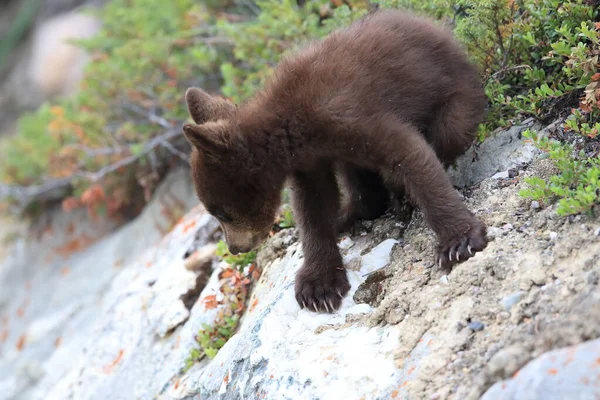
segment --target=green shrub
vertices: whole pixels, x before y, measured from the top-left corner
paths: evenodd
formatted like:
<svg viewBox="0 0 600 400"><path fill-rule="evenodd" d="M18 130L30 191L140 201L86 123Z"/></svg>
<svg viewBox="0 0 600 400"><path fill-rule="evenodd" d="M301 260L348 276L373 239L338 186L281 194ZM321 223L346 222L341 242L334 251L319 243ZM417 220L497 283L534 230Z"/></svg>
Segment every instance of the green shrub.
<svg viewBox="0 0 600 400"><path fill-rule="evenodd" d="M6 184L29 186L70 178L73 188L72 206L79 204L85 191L99 183L106 195L103 200L111 212L117 213L143 194L148 198L165 168L178 156L186 156L175 147L186 149L180 144L180 125L188 117L181 95L189 85L211 86L207 83L212 79L214 88L218 86L218 64L225 53L215 47L220 41L215 37L214 21L209 12L192 0L113 0L100 12L104 27L98 36L77 42L92 55L79 92L74 97L57 100L21 118L18 135L6 142L1 155L0 181Z"/></svg>
<svg viewBox="0 0 600 400"><path fill-rule="evenodd" d="M263 85L265 79L270 76L274 67L283 55L295 49L307 40L323 37L334 29L364 15L366 8L365 2L350 2L356 6L351 9L348 5L344 4L331 10L330 1L322 0L308 1L300 8L295 0L263 0L255 2L260 11L256 19L242 24L220 21L219 27L234 43L232 60L223 64L220 69L224 80L223 93L237 103L242 101ZM330 12L331 16L323 20Z"/></svg>

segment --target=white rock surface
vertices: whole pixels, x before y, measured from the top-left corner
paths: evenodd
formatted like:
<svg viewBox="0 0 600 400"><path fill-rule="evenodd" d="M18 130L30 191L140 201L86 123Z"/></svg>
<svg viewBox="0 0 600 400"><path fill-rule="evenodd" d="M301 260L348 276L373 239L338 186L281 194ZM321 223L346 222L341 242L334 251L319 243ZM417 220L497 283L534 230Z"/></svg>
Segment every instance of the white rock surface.
<svg viewBox="0 0 600 400"><path fill-rule="evenodd" d="M199 398L215 398L222 393L224 399L254 398L281 399L317 398L321 399L354 398L388 399L401 381L403 372L395 366L393 352L398 343L398 328L394 326L370 328L346 322L346 315L372 312L368 305L354 303L352 296L367 273L383 267L389 262L390 252L396 241L391 239L385 240L363 256L357 255L369 243L361 238L347 250L347 257L362 257L361 271L348 271L351 288L339 311L333 314L316 314L299 308L294 297L294 274L303 262L299 242L288 248L286 255L267 266L250 302L258 301L256 308L245 316L241 330L224 346L213 361L205 369L192 373L180 390L188 396L193 395ZM343 240L340 247L347 247L348 243Z"/></svg>
<svg viewBox="0 0 600 400"><path fill-rule="evenodd" d="M0 348L0 399L126 399L179 398L191 393L209 399L221 393L226 398L248 397L257 391L272 399L295 399L305 395L321 398L365 396L369 398L388 398L401 380L402 371L395 367L393 353L398 341L398 327L372 327L346 322L346 317L373 312L369 305L353 303L352 295L367 274L388 265L395 239L384 240L361 257L362 250L371 244L367 236L355 241L346 238L340 243L345 259L361 268L348 273L353 288L336 314L317 314L300 309L294 298L294 274L303 262L299 242L291 245L284 256L267 265L250 301L256 305L245 316L239 332L221 350L212 362L205 360L195 366L184 376L181 371L190 350L196 346L194 337L203 323L210 323L218 310L205 310L203 298L217 293L218 281L216 269L191 311L185 307L180 297L194 287L197 274L186 269L182 258L198 229L217 223L199 208L192 211L163 238L156 228L160 205L153 202L138 219L87 248L61 259L52 257L29 268L23 266L32 256L28 250L33 245L22 240L2 265L2 287L13 286L4 299L2 330L8 332ZM173 190L189 204L196 201L183 172L170 180L182 186ZM53 249L47 241L58 240L55 235L36 245L51 254Z"/></svg>
<svg viewBox="0 0 600 400"><path fill-rule="evenodd" d="M170 266L182 264L182 251L193 239L194 229L184 235L180 232L190 221L184 221L157 247L163 235L156 226L168 226L160 211L162 205L155 199L135 221L101 238L95 237L115 229L114 222L94 223L86 220L84 210L68 214L55 214L39 239L33 237L19 239L0 263L0 399L66 399L66 394L81 391L105 399L95 389L99 382L105 383L114 376L105 372L124 348L120 361L125 362L141 343L143 335L149 340L184 317L178 296L194 283L195 275L184 269ZM197 202L185 170L179 170L171 175L158 191L158 197L167 189L190 207ZM163 271L152 263L160 255L170 260L162 265ZM215 223L211 218L191 216L198 219L198 224ZM85 380L86 374L96 375L95 379ZM165 243L171 244L170 253L165 250ZM152 287L147 284L156 281Z"/></svg>
<svg viewBox="0 0 600 400"><path fill-rule="evenodd" d="M456 167L448 167L448 174L453 184L458 187L471 187L490 177L495 179L508 178L508 169L517 167L518 165L531 162L540 152L534 145L526 143L521 133L531 125L519 125L499 132L495 135L488 138L478 146L469 148L466 153L457 160Z"/></svg>

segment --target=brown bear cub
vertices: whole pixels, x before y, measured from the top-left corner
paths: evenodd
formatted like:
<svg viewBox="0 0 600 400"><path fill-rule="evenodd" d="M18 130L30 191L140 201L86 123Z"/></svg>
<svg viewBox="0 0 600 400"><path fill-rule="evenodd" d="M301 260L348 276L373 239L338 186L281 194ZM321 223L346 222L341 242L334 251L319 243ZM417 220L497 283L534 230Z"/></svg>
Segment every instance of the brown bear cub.
<svg viewBox="0 0 600 400"><path fill-rule="evenodd" d="M270 81L246 103L238 107L221 98L212 97L202 90L191 88L185 93L189 111L196 124L185 124L182 131L192 145L191 172L199 198L207 210L220 221L231 253L246 252L262 243L272 228L280 203L281 190L288 178L292 185L294 213L299 227L305 260L296 277L295 292L299 305L311 310L332 312L338 309L350 287L336 240L339 233L358 219L373 219L385 212L390 197L396 202L406 196L423 211L426 221L438 238L436 262L443 269L466 260L487 246L486 227L466 208L443 169L468 148L483 117L486 100L477 72L448 30L429 20L399 11L388 10L375 12L282 60ZM350 201L342 210L337 178L350 187Z"/></svg>

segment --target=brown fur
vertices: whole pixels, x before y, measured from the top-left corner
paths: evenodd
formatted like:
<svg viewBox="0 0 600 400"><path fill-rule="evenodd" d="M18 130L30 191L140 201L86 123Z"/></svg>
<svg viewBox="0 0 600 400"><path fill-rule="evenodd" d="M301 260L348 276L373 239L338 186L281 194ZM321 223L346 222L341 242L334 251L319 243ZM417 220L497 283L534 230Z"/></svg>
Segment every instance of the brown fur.
<svg viewBox="0 0 600 400"><path fill-rule="evenodd" d="M399 11L376 12L281 61L267 86L239 108L210 96L198 89L189 89L186 95L190 113L198 125L186 124L183 131L192 145L192 174L199 198L210 212L221 221L230 250L234 253L249 251L265 239L274 220L280 201L280 192L286 179L291 179L295 217L299 225L305 260L296 280L296 297L300 306L319 311L332 311L338 308L350 287L336 242L337 233L359 218L375 218L385 211L391 193L394 201L399 203L406 193L414 204L420 208L439 241L436 259L439 265L446 268L465 260L486 247L486 228L466 207L450 183L444 168L469 147L483 114L486 101L477 73L449 31L428 20ZM349 203L341 211L336 172L350 190Z"/></svg>

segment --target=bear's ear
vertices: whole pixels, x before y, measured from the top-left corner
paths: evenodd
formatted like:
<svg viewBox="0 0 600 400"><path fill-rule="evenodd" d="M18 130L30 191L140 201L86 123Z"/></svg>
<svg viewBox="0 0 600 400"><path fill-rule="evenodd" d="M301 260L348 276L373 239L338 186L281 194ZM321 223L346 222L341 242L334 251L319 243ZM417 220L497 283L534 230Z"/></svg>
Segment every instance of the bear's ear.
<svg viewBox="0 0 600 400"><path fill-rule="evenodd" d="M185 97L189 113L193 120L198 124L203 124L209 121L216 121L220 119L227 119L233 115L236 109L235 105L224 99L214 97L202 90L197 88L188 88L185 94Z"/></svg>
<svg viewBox="0 0 600 400"><path fill-rule="evenodd" d="M223 153L227 150L228 146L226 139L227 132L225 132L226 127L221 123L208 122L202 125L196 125L187 123L183 125L183 133L189 143L203 153L216 157Z"/></svg>

